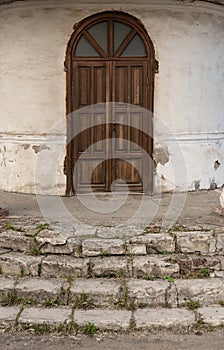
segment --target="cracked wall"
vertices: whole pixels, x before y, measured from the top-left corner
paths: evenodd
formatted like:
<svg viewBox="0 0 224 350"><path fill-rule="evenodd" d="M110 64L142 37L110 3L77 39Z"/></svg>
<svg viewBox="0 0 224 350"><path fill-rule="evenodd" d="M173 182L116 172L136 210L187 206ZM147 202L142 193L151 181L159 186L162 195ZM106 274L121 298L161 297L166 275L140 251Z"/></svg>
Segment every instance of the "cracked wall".
<svg viewBox="0 0 224 350"><path fill-rule="evenodd" d="M224 93L223 77L224 73L224 41L223 36L224 22L223 15L217 7L209 4L200 8L200 1L190 2L178 2L178 6L170 6L170 1L161 2L151 1L152 5L145 5L145 1L135 2L130 0L121 5L117 0L111 5L110 1L99 4L91 1L87 8L84 4L65 0L63 4L59 1L43 1L37 5L35 1L23 2L1 6L0 19L0 37L1 45L0 68L0 112L1 118L0 141L0 190L27 192L34 192L34 169L37 157L42 161L43 174L39 189L41 193L51 192L57 185L61 194L65 193L65 177L63 173L63 165L65 153L66 124L57 132L52 132L52 127L66 115L66 76L64 70L65 51L75 23L94 13L105 10L121 10L139 18L146 27L155 47L156 58L159 62L159 72L155 78L154 128L155 144L159 144L166 152L158 155L155 147L154 155L159 157L156 162L159 186L163 185L163 190L188 190L195 189L195 183L200 184L200 188L210 188L212 182L220 186L224 183L224 127L223 123ZM53 163L58 155L57 181L52 175ZM47 145L43 138L48 134L52 135L52 140ZM181 148L185 166L179 157ZM216 160L221 164L217 168L213 167ZM64 150L60 151L63 144Z"/></svg>

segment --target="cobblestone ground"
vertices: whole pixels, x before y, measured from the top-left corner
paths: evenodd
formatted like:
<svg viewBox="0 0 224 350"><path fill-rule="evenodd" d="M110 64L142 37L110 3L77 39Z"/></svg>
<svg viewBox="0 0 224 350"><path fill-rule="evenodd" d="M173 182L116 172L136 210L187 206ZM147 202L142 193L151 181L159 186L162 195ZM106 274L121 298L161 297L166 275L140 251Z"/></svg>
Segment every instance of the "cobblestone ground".
<svg viewBox="0 0 224 350"><path fill-rule="evenodd" d="M122 350L126 349L131 350L198 350L223 350L224 334L224 330L220 330L207 333L202 333L183 335L185 334L160 333L146 334L123 335L119 336L115 335L106 335L90 337L68 337L44 336L25 335L23 334L16 335L4 334L0 335L1 350L22 350L26 349L33 350L85 350Z"/></svg>

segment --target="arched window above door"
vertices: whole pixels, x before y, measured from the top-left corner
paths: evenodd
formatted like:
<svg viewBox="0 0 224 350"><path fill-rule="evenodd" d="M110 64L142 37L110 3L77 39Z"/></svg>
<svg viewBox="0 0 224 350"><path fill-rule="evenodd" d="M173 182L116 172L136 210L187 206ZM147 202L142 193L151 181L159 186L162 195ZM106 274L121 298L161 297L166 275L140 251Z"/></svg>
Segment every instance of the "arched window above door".
<svg viewBox="0 0 224 350"><path fill-rule="evenodd" d="M125 24L120 21L116 20L108 19L109 20L104 20L96 24L90 26L85 30L82 33L78 39L76 44L74 48L73 57L99 57L104 58L129 57L146 57L147 55L146 48L143 40L136 28L135 28L130 25Z"/></svg>

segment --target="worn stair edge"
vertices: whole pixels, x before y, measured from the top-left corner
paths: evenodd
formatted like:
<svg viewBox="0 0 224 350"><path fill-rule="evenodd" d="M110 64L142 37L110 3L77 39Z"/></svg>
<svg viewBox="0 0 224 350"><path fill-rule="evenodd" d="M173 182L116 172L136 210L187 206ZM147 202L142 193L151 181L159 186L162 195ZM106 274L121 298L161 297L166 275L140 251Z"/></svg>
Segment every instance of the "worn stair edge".
<svg viewBox="0 0 224 350"><path fill-rule="evenodd" d="M108 310L104 309L88 310L74 310L68 307L62 307L47 309L37 307L25 308L21 309L18 307L0 307L0 327L5 329L28 330L30 329L34 331L39 329L38 327L42 326L41 330L46 332L55 331L59 332L66 329L76 332L79 330L85 330L86 325L90 329L109 330L119 330L124 331L131 330L160 328L164 329L177 327L182 328L195 328L205 326L224 327L224 308L216 305L211 307L206 307L198 309L197 313L184 309L163 309L161 308L139 309L133 312L125 310Z"/></svg>
<svg viewBox="0 0 224 350"><path fill-rule="evenodd" d="M63 278L70 275L74 278L89 277L110 277L149 278L162 278L165 274L175 278L182 277L199 277L200 273L204 277L224 277L224 255L209 256L181 255L171 255L153 254L145 256L106 256L87 258L77 258L72 256L62 255L32 256L21 253L6 252L0 255L0 274L7 276L15 276L19 277L28 276L36 276L48 278Z"/></svg>
<svg viewBox="0 0 224 350"><path fill-rule="evenodd" d="M65 279L23 278L17 279L0 277L0 304L5 305L21 304L22 305L41 305L47 307L52 307L58 305L71 305L75 308L84 309L89 309L105 307L117 309L129 309L153 307L180 308L184 307L191 301L199 304L194 307L205 306L216 304L224 305L224 280L219 278L191 279L171 279L167 276L168 280L159 280L151 281L136 279L105 279L101 278L97 279L74 279L69 278Z"/></svg>
<svg viewBox="0 0 224 350"><path fill-rule="evenodd" d="M8 224L12 228L4 231L4 226L0 234L0 248L23 252L28 254L33 253L42 255L47 254L63 254L72 255L78 257L89 257L100 256L104 254L111 256L123 256L127 254L137 255L160 254L164 252L173 253L181 253L188 254L197 253L202 255L209 254L223 254L224 250L224 232L219 230L207 231L192 231L176 232L148 233L143 230L139 233L136 228L132 228L133 233L131 237L123 236L127 228L123 227L120 230L111 228L103 228L108 232L108 236L98 237L96 229L96 235L90 237L65 231L61 228L55 229L44 229L39 231L34 229L29 231L18 228ZM113 237L114 229L117 235L116 238L110 238L110 230Z"/></svg>

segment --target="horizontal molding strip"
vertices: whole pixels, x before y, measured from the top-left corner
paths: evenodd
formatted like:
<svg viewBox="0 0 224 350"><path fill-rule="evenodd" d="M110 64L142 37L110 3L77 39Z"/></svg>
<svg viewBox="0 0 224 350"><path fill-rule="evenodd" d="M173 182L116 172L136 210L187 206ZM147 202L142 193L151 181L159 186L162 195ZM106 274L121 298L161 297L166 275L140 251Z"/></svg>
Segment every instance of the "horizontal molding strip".
<svg viewBox="0 0 224 350"><path fill-rule="evenodd" d="M4 144L8 143L15 144L23 144L21 143L30 144L66 144L66 136L61 134L53 134L45 136L41 135L25 135L19 134L21 135L5 134L0 134L0 144Z"/></svg>

